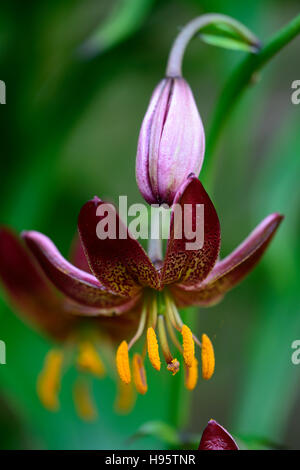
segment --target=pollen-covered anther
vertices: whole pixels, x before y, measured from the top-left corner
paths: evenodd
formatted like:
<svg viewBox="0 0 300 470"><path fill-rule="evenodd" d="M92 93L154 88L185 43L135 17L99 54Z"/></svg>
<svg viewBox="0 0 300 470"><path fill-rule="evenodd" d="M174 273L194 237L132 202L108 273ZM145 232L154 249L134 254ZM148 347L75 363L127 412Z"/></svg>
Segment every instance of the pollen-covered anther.
<svg viewBox="0 0 300 470"><path fill-rule="evenodd" d="M192 367L194 362L195 356L195 345L193 337L193 335L190 329L187 325L183 325L181 331L182 336L183 340L183 355L185 363L188 367Z"/></svg>
<svg viewBox="0 0 300 470"><path fill-rule="evenodd" d="M127 384L120 380L118 384L118 391L115 402L115 409L117 413L122 414L128 414L132 409L135 403L136 398L136 394L133 386L132 383Z"/></svg>
<svg viewBox="0 0 300 470"><path fill-rule="evenodd" d="M141 355L136 353L133 358L132 364L133 370L133 377L136 389L140 394L144 394L146 393L148 388L147 385L146 373Z"/></svg>
<svg viewBox="0 0 300 470"><path fill-rule="evenodd" d="M161 366L161 363L159 353L158 344L156 334L153 328L149 327L147 331L147 346L149 359L152 365L155 369L159 371Z"/></svg>
<svg viewBox="0 0 300 470"><path fill-rule="evenodd" d="M73 398L76 410L79 417L86 421L92 421L96 419L97 415L97 410L90 392L90 390L87 382L79 378L75 383L73 390Z"/></svg>
<svg viewBox="0 0 300 470"><path fill-rule="evenodd" d="M185 385L188 390L192 390L196 387L198 379L198 361L195 357L193 363L191 367L186 367L185 384Z"/></svg>
<svg viewBox="0 0 300 470"><path fill-rule="evenodd" d="M93 344L89 341L82 341L79 346L79 353L77 359L77 365L80 370L89 372L98 377L103 377L105 374L105 368L103 363L96 349Z"/></svg>
<svg viewBox="0 0 300 470"><path fill-rule="evenodd" d="M128 345L126 341L124 340L119 346L116 355L116 364L119 375L121 379L124 383L129 384L131 381L131 374L129 360L128 349Z"/></svg>
<svg viewBox="0 0 300 470"><path fill-rule="evenodd" d="M38 378L37 385L37 392L40 399L43 405L48 409L52 411L57 411L59 407L58 395L60 388L61 376L61 372L63 361L63 354L60 350L54 349L47 354L45 361L44 367L40 374Z"/></svg>
<svg viewBox="0 0 300 470"><path fill-rule="evenodd" d="M214 372L215 366L215 360L214 349L212 343L209 338L206 334L202 334L202 349L201 353L202 367L202 374L203 378L207 380L211 378Z"/></svg>
<svg viewBox="0 0 300 470"><path fill-rule="evenodd" d="M172 374L173 376L178 372L179 372L180 365L179 361L175 358L167 365L167 370L168 370L173 373Z"/></svg>

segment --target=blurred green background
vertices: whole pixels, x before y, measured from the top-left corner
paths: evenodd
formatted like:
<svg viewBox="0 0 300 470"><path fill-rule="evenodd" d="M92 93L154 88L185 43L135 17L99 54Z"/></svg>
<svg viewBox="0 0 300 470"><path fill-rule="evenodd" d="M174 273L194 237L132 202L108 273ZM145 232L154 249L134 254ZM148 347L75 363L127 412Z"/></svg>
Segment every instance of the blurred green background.
<svg viewBox="0 0 300 470"><path fill-rule="evenodd" d="M7 89L7 104L0 107L1 150L0 222L19 230L32 229L42 231L52 238L65 255L75 230L78 211L82 204L94 195L117 201L119 195L128 194L129 203L141 201L135 181L135 155L139 128L153 89L163 75L170 46L180 27L194 17L205 12L220 12L228 14L244 23L264 42L281 27L299 13L299 0L247 0L243 2L231 0L65 0L23 1L1 1L0 14L0 79L5 81ZM257 448L265 442L296 449L300 449L300 367L291 363L291 341L300 338L299 281L300 277L299 206L300 143L299 132L300 105L291 104L291 82L300 78L299 61L300 38L297 38L265 67L254 86L244 95L227 124L213 156L214 183L209 189L220 218L222 230L222 255L229 253L265 215L276 210L287 216L260 266L218 306L197 312L199 334L204 331L214 339L217 363L214 378L207 383L201 380L193 395L190 414L183 396L180 412L185 416L183 432L201 433L209 418L215 418L232 432ZM175 420L170 398L178 384L177 378L158 376L149 371L149 393L139 398L134 412L127 416L117 416L113 411L114 383L109 379L93 384L99 412L99 421L90 425L77 419L72 403L71 384L77 372L71 370L63 380L61 411L53 415L43 409L36 396L35 381L49 346L48 342L18 319L9 307L2 291L0 301L0 337L7 345L7 365L0 365L0 448L94 449L99 448L166 448L169 444L154 436L147 436L132 443L127 438L148 420L159 420L173 425ZM245 53L218 49L194 39L186 53L183 71L193 90L207 131L219 92L235 66L245 57Z"/></svg>

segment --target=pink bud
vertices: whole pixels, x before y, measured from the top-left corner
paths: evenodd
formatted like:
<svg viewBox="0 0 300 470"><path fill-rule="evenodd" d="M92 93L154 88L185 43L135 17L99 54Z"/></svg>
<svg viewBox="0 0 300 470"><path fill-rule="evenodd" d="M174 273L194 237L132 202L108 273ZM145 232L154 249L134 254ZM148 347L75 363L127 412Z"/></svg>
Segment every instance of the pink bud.
<svg viewBox="0 0 300 470"><path fill-rule="evenodd" d="M155 89L141 127L138 144L136 163L136 176L139 189L145 200L149 203L163 203L172 204L176 192L188 175L193 172L198 177L202 166L205 144L205 137L202 123L192 92L187 82L181 77L163 79Z"/></svg>

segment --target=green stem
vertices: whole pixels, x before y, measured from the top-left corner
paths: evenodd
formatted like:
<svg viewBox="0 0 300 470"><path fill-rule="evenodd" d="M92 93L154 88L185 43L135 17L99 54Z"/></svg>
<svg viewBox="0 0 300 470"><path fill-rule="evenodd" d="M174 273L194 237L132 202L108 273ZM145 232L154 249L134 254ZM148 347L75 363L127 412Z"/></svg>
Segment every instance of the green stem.
<svg viewBox="0 0 300 470"><path fill-rule="evenodd" d="M225 124L242 94L248 86L256 73L267 63L285 46L300 33L300 15L299 15L277 32L271 39L256 55L250 54L245 59L234 71L222 90L218 100L218 104L214 113L207 141L206 150L206 164L204 170L204 177L206 182L206 186L211 186L213 177L213 162L212 155L216 148L217 142L223 129Z"/></svg>
<svg viewBox="0 0 300 470"><path fill-rule="evenodd" d="M259 45L259 40L253 34L251 31L238 21L226 15L213 13L205 14L192 20L184 27L175 40L171 50L169 56L166 72L166 77L181 77L182 73L182 63L185 50L192 38L204 28L213 24L221 24L229 26L241 36L244 41L253 46L253 49L257 52Z"/></svg>

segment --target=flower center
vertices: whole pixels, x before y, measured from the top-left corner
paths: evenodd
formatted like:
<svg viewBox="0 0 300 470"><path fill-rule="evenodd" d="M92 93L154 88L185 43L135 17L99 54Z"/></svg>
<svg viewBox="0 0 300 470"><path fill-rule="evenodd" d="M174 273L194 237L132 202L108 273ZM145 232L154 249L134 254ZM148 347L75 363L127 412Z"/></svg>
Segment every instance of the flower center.
<svg viewBox="0 0 300 470"><path fill-rule="evenodd" d="M187 389L191 390L195 388L198 378L198 361L195 356L195 343L201 350L202 373L203 379L209 379L214 374L215 360L213 346L207 335L203 333L201 343L187 325L183 323L176 306L169 292L166 290L162 292L150 291L146 293L143 303L140 321L136 332L129 342L125 340L121 342L116 354L116 363L118 372L121 379L125 384L131 384L132 377L138 393L145 394L147 390L147 381L144 363L147 353L150 362L157 371L161 370L160 348L168 370L174 375L180 370L180 362L172 353L169 344L170 339L172 343L172 349L176 348L183 357L185 372L185 384ZM134 347L141 337L145 337L141 353L135 353L130 366L129 351ZM181 342L177 335L181 334Z"/></svg>

